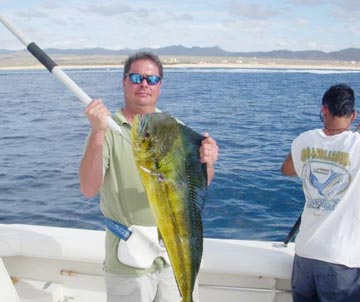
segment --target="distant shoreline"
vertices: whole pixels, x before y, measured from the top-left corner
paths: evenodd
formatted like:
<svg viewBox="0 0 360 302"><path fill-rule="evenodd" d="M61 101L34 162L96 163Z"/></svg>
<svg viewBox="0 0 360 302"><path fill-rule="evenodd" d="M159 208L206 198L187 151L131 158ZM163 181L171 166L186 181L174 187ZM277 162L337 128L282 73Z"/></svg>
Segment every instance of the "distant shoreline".
<svg viewBox="0 0 360 302"><path fill-rule="evenodd" d="M301 69L334 70L345 70L360 71L360 62L354 61L337 61L315 60L309 60L261 58L217 57L211 57L161 56L161 60L165 68L202 68L263 69ZM123 69L123 64L127 57L123 56L65 56L55 55L51 58L63 69L105 69L103 68L119 69ZM0 70L24 70L45 69L40 63L28 53L22 53L15 56L0 55Z"/></svg>
<svg viewBox="0 0 360 302"><path fill-rule="evenodd" d="M339 70L360 71L360 67L346 65L342 66L334 65L273 65L255 64L254 65L246 64L220 64L211 63L207 64L179 64L163 65L164 69L179 68L206 68L210 69L212 68L217 69L221 68L226 69L291 69L306 70L310 69L319 70ZM122 69L124 65L117 65L59 65L60 68L64 70L75 69ZM0 71L32 70L41 70L46 68L41 65L28 65L26 66L0 66Z"/></svg>

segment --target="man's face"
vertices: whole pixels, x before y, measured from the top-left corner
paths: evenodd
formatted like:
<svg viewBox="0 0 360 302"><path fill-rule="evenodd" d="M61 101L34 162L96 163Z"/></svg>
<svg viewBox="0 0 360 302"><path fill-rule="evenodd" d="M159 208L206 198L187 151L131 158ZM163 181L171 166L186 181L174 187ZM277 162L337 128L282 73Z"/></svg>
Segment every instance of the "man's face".
<svg viewBox="0 0 360 302"><path fill-rule="evenodd" d="M135 113L149 113L154 111L159 95L160 95L161 81L155 85L149 85L145 79L139 84L135 84L130 81L129 76L126 76L123 80L123 88L125 99L126 107ZM159 72L158 68L155 63L150 60L138 60L133 62L130 68L129 73L134 73L139 74L146 77L152 75L159 76Z"/></svg>

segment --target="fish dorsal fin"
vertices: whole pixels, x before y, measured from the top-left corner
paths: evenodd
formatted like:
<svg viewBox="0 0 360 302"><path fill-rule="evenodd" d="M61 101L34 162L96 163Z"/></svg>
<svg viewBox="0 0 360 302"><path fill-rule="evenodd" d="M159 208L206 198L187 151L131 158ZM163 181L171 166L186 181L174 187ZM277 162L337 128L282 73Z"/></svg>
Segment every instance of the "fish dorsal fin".
<svg viewBox="0 0 360 302"><path fill-rule="evenodd" d="M204 206L207 184L207 173L206 164L201 164L200 161L199 149L202 141L204 137L190 128L185 125L179 124L179 130L184 141L183 145L186 152L186 171L188 179L188 182L192 197L199 211L201 212Z"/></svg>

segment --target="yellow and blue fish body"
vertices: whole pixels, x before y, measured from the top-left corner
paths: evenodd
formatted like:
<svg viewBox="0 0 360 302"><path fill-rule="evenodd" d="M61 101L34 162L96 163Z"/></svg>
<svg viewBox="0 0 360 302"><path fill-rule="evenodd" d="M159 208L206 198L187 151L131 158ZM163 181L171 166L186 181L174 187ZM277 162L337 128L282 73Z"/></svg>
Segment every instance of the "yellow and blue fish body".
<svg viewBox="0 0 360 302"><path fill-rule="evenodd" d="M179 290L183 302L192 302L192 296L201 261L203 248L203 233L201 215L202 208L204 203L207 184L206 166L199 161L199 149L203 137L189 128L179 123L170 115L163 113L154 113L135 117L132 127L132 141L135 160L148 197L149 203L154 215L160 235L164 243L170 259Z"/></svg>

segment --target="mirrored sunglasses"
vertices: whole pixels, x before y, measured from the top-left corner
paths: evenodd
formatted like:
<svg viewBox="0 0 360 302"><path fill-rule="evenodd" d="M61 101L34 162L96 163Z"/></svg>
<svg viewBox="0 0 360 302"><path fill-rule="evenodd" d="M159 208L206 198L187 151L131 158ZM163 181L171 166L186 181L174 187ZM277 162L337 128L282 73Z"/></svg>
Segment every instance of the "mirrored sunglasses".
<svg viewBox="0 0 360 302"><path fill-rule="evenodd" d="M125 74L125 76L128 76L130 80L133 84L138 84L142 83L144 79L145 79L148 85L152 86L156 85L161 81L161 77L154 75L143 76L143 75L135 73L127 73L129 74Z"/></svg>

